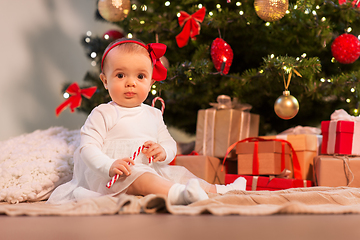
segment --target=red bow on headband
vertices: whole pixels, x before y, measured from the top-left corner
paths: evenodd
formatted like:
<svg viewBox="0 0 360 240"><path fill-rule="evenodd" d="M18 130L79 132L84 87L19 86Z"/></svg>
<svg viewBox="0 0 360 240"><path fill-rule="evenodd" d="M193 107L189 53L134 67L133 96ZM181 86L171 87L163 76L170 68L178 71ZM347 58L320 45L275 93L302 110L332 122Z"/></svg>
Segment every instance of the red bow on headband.
<svg viewBox="0 0 360 240"><path fill-rule="evenodd" d="M190 36L194 40L196 35L199 35L200 31L200 24L204 19L206 11L206 10L205 6L193 14L191 15L183 11L180 11L180 16L178 19L180 27L184 26L182 31L176 36L176 40L178 45L180 48L185 46L188 42Z"/></svg>
<svg viewBox="0 0 360 240"><path fill-rule="evenodd" d="M82 96L86 97L86 98L90 99L95 92L97 88L98 87L92 87L84 89L80 89L77 83L72 83L65 91L71 95L66 101L59 105L56 109L56 116L58 116L69 104L71 112L74 112L75 108L79 107L81 104Z"/></svg>
<svg viewBox="0 0 360 240"><path fill-rule="evenodd" d="M154 65L153 70L153 74L152 78L157 81L161 81L166 79L167 74L167 70L163 65L160 60L161 57L165 54L166 50L166 45L161 43L151 43L146 46L150 55L150 57Z"/></svg>

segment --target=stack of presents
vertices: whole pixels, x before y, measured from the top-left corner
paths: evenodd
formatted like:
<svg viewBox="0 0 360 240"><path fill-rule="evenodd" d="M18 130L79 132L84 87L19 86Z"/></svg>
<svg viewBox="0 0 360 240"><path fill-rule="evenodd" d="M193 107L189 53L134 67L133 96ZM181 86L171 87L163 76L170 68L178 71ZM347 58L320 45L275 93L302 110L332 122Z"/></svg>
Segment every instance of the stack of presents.
<svg viewBox="0 0 360 240"><path fill-rule="evenodd" d="M290 129L278 135L268 136L258 136L259 124L259 115L250 113L251 105L234 103L228 96L219 96L218 103L213 104L214 108L199 110L197 123L195 149L194 154L177 156L174 163L185 167L197 176L211 183L218 184L226 184L231 183L240 176L246 178L247 182L246 190L279 190L291 188L319 186L339 187L338 186L360 187L360 118L350 116L343 110L337 110L331 116L331 120L321 122L321 129L301 126Z"/></svg>

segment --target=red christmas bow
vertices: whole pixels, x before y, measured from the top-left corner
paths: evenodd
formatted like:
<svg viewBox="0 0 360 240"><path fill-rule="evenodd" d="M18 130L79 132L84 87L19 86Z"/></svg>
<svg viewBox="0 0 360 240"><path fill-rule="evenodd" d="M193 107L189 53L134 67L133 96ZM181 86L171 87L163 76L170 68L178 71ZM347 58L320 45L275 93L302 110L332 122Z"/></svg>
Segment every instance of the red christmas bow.
<svg viewBox="0 0 360 240"><path fill-rule="evenodd" d="M157 81L161 81L166 79L167 74L167 70L163 65L160 60L161 57L165 54L166 50L166 45L161 43L149 43L151 44L147 44L146 48L147 48L150 55L150 57L154 65L153 70L153 74L152 78Z"/></svg>
<svg viewBox="0 0 360 240"><path fill-rule="evenodd" d="M196 35L199 35L200 31L200 24L203 20L205 16L206 10L205 6L193 14L191 15L183 11L180 11L180 16L178 19L180 27L184 26L182 31L176 37L177 44L180 48L185 46L188 42L190 36L194 40Z"/></svg>
<svg viewBox="0 0 360 240"><path fill-rule="evenodd" d="M56 109L56 116L58 116L69 104L71 112L74 112L75 108L79 107L81 104L82 96L86 97L86 98L90 99L95 92L97 88L98 87L92 87L84 89L80 89L77 83L72 83L65 91L71 95L66 101L59 105Z"/></svg>
<svg viewBox="0 0 360 240"><path fill-rule="evenodd" d="M106 55L108 54L110 50L119 45L125 43L135 43L140 45L147 49L147 50L154 65L152 79L159 81L165 80L167 75L167 70L163 65L160 60L160 59L165 53L167 48L165 44L159 43L152 43L145 45L142 43L138 41L134 40L121 40L123 41L116 42L111 46L107 48L106 52L103 55L101 63L101 71L103 71L103 66Z"/></svg>

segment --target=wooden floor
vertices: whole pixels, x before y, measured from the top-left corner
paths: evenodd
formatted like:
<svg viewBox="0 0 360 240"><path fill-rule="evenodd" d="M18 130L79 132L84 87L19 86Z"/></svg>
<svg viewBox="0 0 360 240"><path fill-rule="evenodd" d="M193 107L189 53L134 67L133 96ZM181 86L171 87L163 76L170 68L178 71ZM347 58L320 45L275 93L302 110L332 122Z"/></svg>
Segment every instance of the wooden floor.
<svg viewBox="0 0 360 240"><path fill-rule="evenodd" d="M195 239L200 240L204 239L209 240L262 239L267 240L276 239L301 240L306 239L327 240L336 239L343 240L360 239L360 215L283 215L261 216L215 216L211 215L189 216L176 216L168 214L161 214L151 215L140 214L136 215L119 215L88 217L30 217L24 216L18 217L0 216L0 240L27 240L36 239L59 240L83 239L90 240L94 239L109 240L113 239L130 240L140 239L144 240L153 239L186 240Z"/></svg>

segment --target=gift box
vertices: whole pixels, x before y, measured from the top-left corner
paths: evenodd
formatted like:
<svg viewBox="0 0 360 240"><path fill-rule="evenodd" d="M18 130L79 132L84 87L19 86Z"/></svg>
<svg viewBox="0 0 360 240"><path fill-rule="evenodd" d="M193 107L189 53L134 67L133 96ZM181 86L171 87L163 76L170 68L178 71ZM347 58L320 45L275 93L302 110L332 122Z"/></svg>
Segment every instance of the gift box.
<svg viewBox="0 0 360 240"><path fill-rule="evenodd" d="M198 110L196 132L195 151L202 155L213 156L221 158L225 157L226 149L233 143L239 140L249 137L254 137L258 136L259 126L259 115L250 113L249 110L251 107L237 107L233 105L228 97L229 104L220 103L218 98L218 103L214 108Z"/></svg>
<svg viewBox="0 0 360 240"><path fill-rule="evenodd" d="M245 175L278 175L282 173L285 169L292 170L293 169L291 157L291 153L290 146L285 142L268 140L264 141L260 139L254 138L256 139L249 139L249 141L238 142L236 146L236 153L238 157L238 174ZM291 171L291 177L293 176L293 172Z"/></svg>
<svg viewBox="0 0 360 240"><path fill-rule="evenodd" d="M200 155L185 155L183 156L177 156L175 160L175 165L182 166L188 169L192 173L196 176L212 184L224 184L225 178L225 171L221 171L222 165L220 159L215 157Z"/></svg>
<svg viewBox="0 0 360 240"><path fill-rule="evenodd" d="M313 134L290 134L286 135L265 136L261 137L267 139L282 139L286 140L290 142L297 155L298 160L299 162L302 175L302 178L313 181L313 159L319 154L319 150L321 146L322 142L322 136Z"/></svg>
<svg viewBox="0 0 360 240"><path fill-rule="evenodd" d="M325 155L320 155L314 158L314 179L315 185L320 186L336 187L343 186L356 187L360 187L360 157L350 157L346 155L339 155L335 156Z"/></svg>
<svg viewBox="0 0 360 240"><path fill-rule="evenodd" d="M225 177L225 184L233 183L236 178L240 177L244 177L247 181L246 186L246 190L250 191L263 190L270 190L270 191L287 189L292 188L296 188L311 187L313 186L313 182L309 180L296 179L284 178L269 177L263 176L252 176L242 175L230 174L226 174Z"/></svg>
<svg viewBox="0 0 360 240"><path fill-rule="evenodd" d="M321 127L323 138L323 142L321 150L321 154L337 154L356 155L360 155L360 122L348 121L321 121Z"/></svg>
<svg viewBox="0 0 360 240"><path fill-rule="evenodd" d="M323 143L321 149L321 154L330 154L353 155L360 155L360 117L350 116L347 112L342 109L338 109L333 114L332 112L330 121L324 121L321 123L321 127L323 138Z"/></svg>

